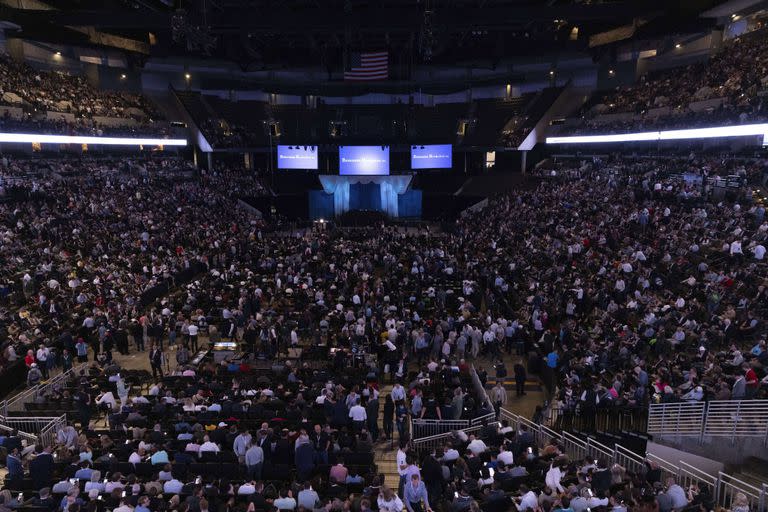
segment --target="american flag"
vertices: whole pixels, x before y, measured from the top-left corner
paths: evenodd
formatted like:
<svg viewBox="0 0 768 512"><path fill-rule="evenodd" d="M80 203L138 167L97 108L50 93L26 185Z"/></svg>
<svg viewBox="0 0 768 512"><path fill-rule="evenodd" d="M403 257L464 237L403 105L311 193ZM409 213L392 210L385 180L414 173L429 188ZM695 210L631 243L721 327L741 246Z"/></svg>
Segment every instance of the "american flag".
<svg viewBox="0 0 768 512"><path fill-rule="evenodd" d="M355 81L384 80L388 78L388 51L353 53L350 59L349 66L345 69L344 76L345 80Z"/></svg>

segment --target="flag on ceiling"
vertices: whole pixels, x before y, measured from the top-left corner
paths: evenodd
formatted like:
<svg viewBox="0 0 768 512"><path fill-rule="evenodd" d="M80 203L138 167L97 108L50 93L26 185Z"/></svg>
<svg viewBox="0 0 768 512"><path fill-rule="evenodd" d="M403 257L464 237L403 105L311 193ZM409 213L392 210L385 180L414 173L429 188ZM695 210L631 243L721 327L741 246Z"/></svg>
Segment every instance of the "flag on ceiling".
<svg viewBox="0 0 768 512"><path fill-rule="evenodd" d="M345 70L344 75L344 80L357 81L384 80L388 78L388 51L374 52L352 53L349 64Z"/></svg>

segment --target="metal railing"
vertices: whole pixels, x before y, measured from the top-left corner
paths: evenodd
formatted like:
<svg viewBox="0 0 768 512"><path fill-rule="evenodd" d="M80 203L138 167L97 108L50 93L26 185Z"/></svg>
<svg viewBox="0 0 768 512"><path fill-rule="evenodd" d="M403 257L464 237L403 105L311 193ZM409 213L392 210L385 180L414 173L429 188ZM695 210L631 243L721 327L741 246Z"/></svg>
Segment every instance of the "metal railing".
<svg viewBox="0 0 768 512"><path fill-rule="evenodd" d="M457 420L411 419L410 431L412 439L417 439L431 437L443 434L449 434L455 430L464 430L469 427L469 420Z"/></svg>
<svg viewBox="0 0 768 512"><path fill-rule="evenodd" d="M706 410L705 403L699 402L680 402L677 403L651 404L649 411L647 432L650 434L661 434L667 432L673 432L678 436L700 436Z"/></svg>
<svg viewBox="0 0 768 512"><path fill-rule="evenodd" d="M42 428L39 433L39 442L44 446L53 445L55 441L58 431L62 428L66 426L67 422L66 414L53 418L52 421Z"/></svg>
<svg viewBox="0 0 768 512"><path fill-rule="evenodd" d="M683 488L687 488L693 484L699 484L703 483L709 486L713 491L717 485L717 477L709 474L683 461L679 461L678 472L678 482Z"/></svg>
<svg viewBox="0 0 768 512"><path fill-rule="evenodd" d="M644 458L632 451L623 447L623 446L616 444L615 447L613 463L622 466L627 470L639 474L645 473L646 469L645 458Z"/></svg>
<svg viewBox="0 0 768 512"><path fill-rule="evenodd" d="M411 438L414 440L433 437L451 433L456 430L466 430L471 427L480 426L484 423L494 421L496 418L495 412L491 412L481 416L466 420L410 419L410 426ZM492 411L493 411L493 406L473 366L470 369L470 376L476 396Z"/></svg>
<svg viewBox="0 0 768 512"><path fill-rule="evenodd" d="M649 411L647 432L652 435L672 437L695 437L702 443L705 437L721 437L730 438L733 443L739 438L750 437L763 439L764 445L768 446L768 400L731 400L725 401L667 403L663 404L651 404Z"/></svg>
<svg viewBox="0 0 768 512"><path fill-rule="evenodd" d="M748 498L750 510L755 510L762 512L765 506L765 485L761 488L756 487L733 476L719 472L715 490L715 505L730 509L736 495L741 492Z"/></svg>
<svg viewBox="0 0 768 512"><path fill-rule="evenodd" d="M657 466L662 471L662 479L673 477L679 485L687 489L691 484L710 487L716 505L729 508L737 493L744 493L750 504L750 510L754 512L768 512L768 483L759 488L724 472L713 475L682 461L675 464L652 454L640 455L618 444L612 448L589 437L584 437L568 432L559 433L546 426L537 424L501 407L500 418L509 422L509 426L519 431L524 427L526 431L530 432L536 445L542 448L553 441L558 442L572 460L582 460L587 457L603 460L608 463L620 465L630 472L641 475L646 473L649 463ZM415 449L432 451L441 446L451 437L453 433L449 432L414 440L413 445ZM478 432L482 427L476 426L466 430L467 434Z"/></svg>
<svg viewBox="0 0 768 512"><path fill-rule="evenodd" d="M3 424L0 420L0 432L7 434L12 434L14 431L22 440L26 440L28 445L30 444L34 444L38 441L38 436L22 431L18 431L14 428L10 426Z"/></svg>
<svg viewBox="0 0 768 512"><path fill-rule="evenodd" d="M573 430L580 431L620 432L625 431L640 431L645 430L648 421L646 409L642 409L623 407L610 407L597 409L589 414L582 414L571 409L555 408L548 409L547 423L552 426L563 431L569 431Z"/></svg>
<svg viewBox="0 0 768 512"><path fill-rule="evenodd" d="M439 447L444 446L446 442L453 436L452 432L445 433L413 440L411 443L413 449L419 453L432 452ZM480 426L465 428L463 430L467 435L474 434L481 431L482 427Z"/></svg>
<svg viewBox="0 0 768 512"><path fill-rule="evenodd" d="M11 398L0 403L0 430L7 432L17 431L18 435L29 444L39 443L45 445L52 444L59 428L66 424L66 415L45 417L25 416L8 416L9 412L25 412L25 404L33 402L39 397L46 396L50 394L56 386L62 385L88 367L88 363L83 363L51 378L47 381L25 390Z"/></svg>
<svg viewBox="0 0 768 512"><path fill-rule="evenodd" d="M9 412L18 412L26 410L24 404L34 402L38 396L45 396L51 393L56 386L62 385L88 367L88 363L82 363L68 370L57 375L42 383L25 390L9 399L0 403L0 415L7 416Z"/></svg>
<svg viewBox="0 0 768 512"><path fill-rule="evenodd" d="M0 417L0 422L6 429L10 429L18 431L19 436L28 440L28 442L39 443L44 445L51 444L54 439L59 428L66 425L66 415L54 417Z"/></svg>

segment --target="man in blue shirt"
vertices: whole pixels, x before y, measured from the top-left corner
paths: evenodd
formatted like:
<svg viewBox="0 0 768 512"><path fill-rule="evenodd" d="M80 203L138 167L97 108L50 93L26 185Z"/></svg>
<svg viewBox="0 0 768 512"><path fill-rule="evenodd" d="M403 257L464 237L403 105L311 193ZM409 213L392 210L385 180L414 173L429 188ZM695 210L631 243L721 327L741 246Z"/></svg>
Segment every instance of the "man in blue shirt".
<svg viewBox="0 0 768 512"><path fill-rule="evenodd" d="M420 479L419 474L412 474L410 483L405 485L404 494L405 505L409 512L431 512L431 510L428 499L428 495L424 484Z"/></svg>
<svg viewBox="0 0 768 512"><path fill-rule="evenodd" d="M83 461L80 466L80 469L75 473L74 477L80 480L90 481L92 474L92 469L90 466L90 462L86 461Z"/></svg>
<svg viewBox="0 0 768 512"><path fill-rule="evenodd" d="M169 459L168 454L165 449L161 448L156 451L152 455L150 459L151 464L154 465L160 464L164 465L169 463Z"/></svg>
<svg viewBox="0 0 768 512"><path fill-rule="evenodd" d="M550 369L555 370L557 367L559 360L559 356L556 349L553 349L547 356L547 365Z"/></svg>

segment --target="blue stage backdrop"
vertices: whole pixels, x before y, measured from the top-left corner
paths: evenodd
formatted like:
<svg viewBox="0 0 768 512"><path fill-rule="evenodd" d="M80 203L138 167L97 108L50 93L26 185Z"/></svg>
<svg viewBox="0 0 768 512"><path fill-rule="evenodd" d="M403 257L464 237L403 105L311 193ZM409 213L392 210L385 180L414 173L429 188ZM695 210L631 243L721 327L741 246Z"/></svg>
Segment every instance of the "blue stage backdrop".
<svg viewBox="0 0 768 512"><path fill-rule="evenodd" d="M334 195L325 193L323 190L309 190L309 214L310 220L329 219L334 218Z"/></svg>
<svg viewBox="0 0 768 512"><path fill-rule="evenodd" d="M350 210L377 210L385 213L392 218L397 218L401 216L399 212L399 197L408 191L412 176L408 175L388 176L348 176L320 175L319 179L325 193L333 196L333 206L334 216L337 217Z"/></svg>
<svg viewBox="0 0 768 512"><path fill-rule="evenodd" d="M381 198L380 185L377 183L358 183L350 185L350 210L373 210L378 211L382 210L381 205Z"/></svg>
<svg viewBox="0 0 768 512"><path fill-rule="evenodd" d="M410 189L405 192L405 193L398 195L398 212L400 218L420 219L422 215L422 190Z"/></svg>

